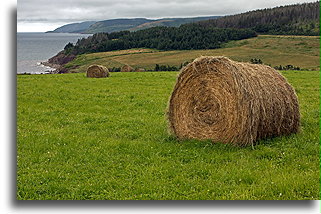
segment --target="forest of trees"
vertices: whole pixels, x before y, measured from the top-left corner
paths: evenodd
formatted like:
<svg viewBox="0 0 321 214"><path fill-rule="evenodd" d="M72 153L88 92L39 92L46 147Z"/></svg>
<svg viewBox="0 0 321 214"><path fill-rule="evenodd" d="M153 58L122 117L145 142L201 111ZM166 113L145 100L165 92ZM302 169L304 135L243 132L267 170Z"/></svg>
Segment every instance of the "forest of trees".
<svg viewBox="0 0 321 214"><path fill-rule="evenodd" d="M232 28L236 28L238 29L245 28L254 30L258 33L270 34L287 35L319 35L320 26L319 19L320 16L319 13L320 4L318 0L317 2L277 7L270 9L265 9L253 11L235 15L227 16L216 19L198 22L199 25L205 27Z"/></svg>
<svg viewBox="0 0 321 214"><path fill-rule="evenodd" d="M134 48L154 48L160 50L180 50L203 49L213 49L221 47L221 44L233 40L239 40L257 36L254 30L248 29L232 29L226 28L222 29L210 27L203 27L196 24L190 24L177 27L155 27L134 32L124 31L109 33L98 33L85 39L86 38L79 39L75 45L68 43L65 47L65 53L79 55L77 54L87 53L107 51L120 50Z"/></svg>

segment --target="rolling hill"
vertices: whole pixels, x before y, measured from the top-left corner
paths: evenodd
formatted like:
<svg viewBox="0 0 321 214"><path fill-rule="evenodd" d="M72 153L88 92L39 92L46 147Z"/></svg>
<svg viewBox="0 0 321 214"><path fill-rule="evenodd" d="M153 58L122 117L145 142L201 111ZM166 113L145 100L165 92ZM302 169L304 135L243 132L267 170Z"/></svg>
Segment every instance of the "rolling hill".
<svg viewBox="0 0 321 214"><path fill-rule="evenodd" d="M86 22L75 23L67 24L60 27L59 27L53 31L48 31L48 33L79 33L83 32L87 29L93 24L97 22L95 21L84 21Z"/></svg>
<svg viewBox="0 0 321 214"><path fill-rule="evenodd" d="M113 32L129 30L130 31L135 31L152 27L160 26L177 27L183 24L219 18L219 16L209 16L207 17L180 18L174 18L152 19L141 18L121 19L113 19L98 21L88 21L79 23L75 23L64 25L50 32L57 33L88 33L92 34L94 33L105 32L109 33Z"/></svg>

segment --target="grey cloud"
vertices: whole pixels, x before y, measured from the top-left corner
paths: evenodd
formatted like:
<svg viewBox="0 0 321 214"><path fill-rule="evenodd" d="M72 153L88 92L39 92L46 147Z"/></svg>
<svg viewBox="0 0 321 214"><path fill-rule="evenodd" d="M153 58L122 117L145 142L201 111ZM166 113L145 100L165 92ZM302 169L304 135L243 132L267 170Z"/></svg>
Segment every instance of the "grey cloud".
<svg viewBox="0 0 321 214"><path fill-rule="evenodd" d="M116 0L56 0L52 1L48 0L18 0L17 13L17 21L27 23L38 22L49 23L63 22L68 23L89 20L100 20L118 18L129 18L140 17L151 18L174 17L187 17L198 16L221 15L226 15L244 12L251 10L289 4L308 2L313 0L255 0L257 1L249 0L190 0Z"/></svg>

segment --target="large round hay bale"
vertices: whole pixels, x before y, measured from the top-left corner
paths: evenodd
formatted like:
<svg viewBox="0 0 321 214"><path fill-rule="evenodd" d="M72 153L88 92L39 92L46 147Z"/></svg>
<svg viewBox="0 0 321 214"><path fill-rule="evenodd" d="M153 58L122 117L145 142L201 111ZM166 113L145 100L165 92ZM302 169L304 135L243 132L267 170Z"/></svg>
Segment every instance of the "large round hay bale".
<svg viewBox="0 0 321 214"><path fill-rule="evenodd" d="M168 114L171 131L180 139L210 139L214 142L229 143L237 145L249 145L261 139L299 132L300 116L297 96L294 90L282 75L269 66L237 62L231 60L225 57L201 57L196 59L181 70L169 101Z"/></svg>
<svg viewBox="0 0 321 214"><path fill-rule="evenodd" d="M106 66L96 65L92 65L88 67L86 74L87 77L94 78L102 78L107 77L109 76L109 72L108 68L104 67Z"/></svg>
<svg viewBox="0 0 321 214"><path fill-rule="evenodd" d="M127 65L125 65L121 68L121 72L133 72L134 70L131 66Z"/></svg>

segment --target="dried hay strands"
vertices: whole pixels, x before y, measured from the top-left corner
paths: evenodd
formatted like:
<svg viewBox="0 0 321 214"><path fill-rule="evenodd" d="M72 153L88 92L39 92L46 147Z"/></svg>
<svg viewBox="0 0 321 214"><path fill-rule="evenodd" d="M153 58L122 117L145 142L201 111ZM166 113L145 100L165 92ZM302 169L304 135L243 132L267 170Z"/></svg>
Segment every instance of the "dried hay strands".
<svg viewBox="0 0 321 214"><path fill-rule="evenodd" d="M104 67L106 66L96 65L92 65L88 67L86 74L87 77L94 78L104 78L109 76L109 72L108 68Z"/></svg>
<svg viewBox="0 0 321 214"><path fill-rule="evenodd" d="M193 62L182 68L170 98L168 110L167 114L172 132L180 139L210 139L214 142L228 143L241 146L252 145L257 141L261 139L299 132L300 118L298 99L294 90L283 76L275 70L269 66L237 62L231 60L225 57L217 57L205 56L195 59Z"/></svg>

